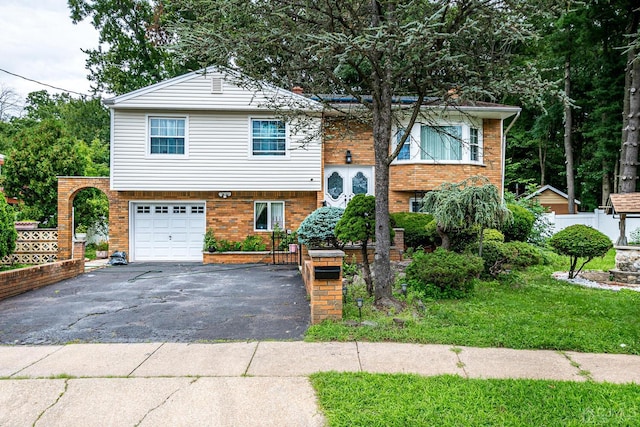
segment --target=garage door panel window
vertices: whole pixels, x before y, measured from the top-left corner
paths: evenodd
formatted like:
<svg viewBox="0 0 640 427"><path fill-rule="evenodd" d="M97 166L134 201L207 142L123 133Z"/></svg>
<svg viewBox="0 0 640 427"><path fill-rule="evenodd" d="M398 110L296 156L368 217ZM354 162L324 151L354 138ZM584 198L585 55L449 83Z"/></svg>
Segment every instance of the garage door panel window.
<svg viewBox="0 0 640 427"><path fill-rule="evenodd" d="M284 229L284 202L278 201L261 201L259 202L255 202L254 209L254 230L259 231L271 231L277 227Z"/></svg>

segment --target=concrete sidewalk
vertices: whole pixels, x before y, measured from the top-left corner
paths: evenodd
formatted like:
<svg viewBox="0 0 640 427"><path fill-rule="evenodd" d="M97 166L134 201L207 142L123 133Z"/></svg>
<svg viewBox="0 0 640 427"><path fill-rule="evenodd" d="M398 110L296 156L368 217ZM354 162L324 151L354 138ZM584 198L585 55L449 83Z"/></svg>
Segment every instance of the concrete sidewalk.
<svg viewBox="0 0 640 427"><path fill-rule="evenodd" d="M455 374L468 378L524 378L581 381L591 380L621 383L634 382L640 384L640 356L462 347L435 345L353 342L341 343L269 342L243 342L210 344L151 343L145 344L73 344L62 346L8 346L0 348L0 426L74 426L97 425L124 426L182 426L205 425L228 426L321 426L325 423L306 375L321 371L335 371L393 373L413 373L423 375Z"/></svg>

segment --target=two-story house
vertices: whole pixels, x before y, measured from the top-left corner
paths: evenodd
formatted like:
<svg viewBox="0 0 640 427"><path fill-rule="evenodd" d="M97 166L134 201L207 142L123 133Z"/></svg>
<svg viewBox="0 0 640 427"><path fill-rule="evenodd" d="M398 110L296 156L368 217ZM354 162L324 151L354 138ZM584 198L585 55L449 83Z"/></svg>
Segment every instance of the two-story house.
<svg viewBox="0 0 640 427"><path fill-rule="evenodd" d="M307 215L321 205L345 206L352 196L359 193L374 194L374 159L371 130L365 125L354 125L340 117L323 111L322 104L299 93L268 86L259 91L244 88L213 68L172 79L104 101L111 111L111 172L108 181L61 179L59 186L59 205L61 258L70 255L71 227L68 219L72 199L81 188L95 186L106 192L110 202L109 227L110 250L126 251L131 261L202 260L203 233L212 228L217 238L239 241L252 234L261 235L267 243L274 228L295 230ZM519 112L517 107L487 104L445 109L437 104L424 106L435 119L417 124L410 130L399 126L394 133L410 132L411 136L391 168L390 207L391 212L415 210L421 195L445 181L458 181L472 175L485 175L501 189L504 165L503 120ZM306 112L304 118L281 119L288 108ZM336 97L335 103L350 101Z"/></svg>

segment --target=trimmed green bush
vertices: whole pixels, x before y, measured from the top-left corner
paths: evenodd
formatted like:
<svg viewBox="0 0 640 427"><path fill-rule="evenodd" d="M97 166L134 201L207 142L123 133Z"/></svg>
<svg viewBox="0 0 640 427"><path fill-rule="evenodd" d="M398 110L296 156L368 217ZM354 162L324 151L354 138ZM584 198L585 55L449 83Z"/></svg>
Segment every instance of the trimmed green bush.
<svg viewBox="0 0 640 427"><path fill-rule="evenodd" d="M543 262L543 258L542 251L537 247L529 243L517 241L512 241L504 244L509 248L513 248L516 252L516 257L509 261L513 267L522 269L530 266L542 264Z"/></svg>
<svg viewBox="0 0 640 427"><path fill-rule="evenodd" d="M588 226L580 224L575 224L564 229L552 236L549 243L558 254L569 256L570 260L569 278L574 278L582 269L586 263L598 256L604 256L611 247L612 249L612 243L606 235ZM576 272L577 263L579 258L587 259Z"/></svg>
<svg viewBox="0 0 640 427"><path fill-rule="evenodd" d="M512 221L505 224L502 229L506 242L513 241L521 241L526 242L533 228L535 217L533 213L524 207L510 202L506 207L512 212Z"/></svg>
<svg viewBox="0 0 640 427"><path fill-rule="evenodd" d="M483 270L483 260L475 255L464 255L438 248L433 253L416 252L413 257L413 262L406 268L406 278L410 285L424 292L428 297L439 298L462 298L470 294L473 290L475 280Z"/></svg>
<svg viewBox="0 0 640 427"><path fill-rule="evenodd" d="M501 272L503 271L503 265L511 263L517 256L517 250L500 241L490 240L483 243L482 257L483 263L483 270L485 274L495 277ZM477 254L479 245L477 242L468 246L467 251L468 253Z"/></svg>
<svg viewBox="0 0 640 427"><path fill-rule="evenodd" d="M435 246L436 242L434 235L435 234L435 222L434 225L433 232L428 231L427 227L433 220L433 216L430 214L407 212L391 213L391 220L395 227L403 228L405 235L404 239L406 247L416 248L421 247L425 248Z"/></svg>
<svg viewBox="0 0 640 427"><path fill-rule="evenodd" d="M335 228L338 222L344 213L344 209L333 207L322 207L315 210L304 219L297 231L298 241L310 247L329 246L338 248L341 246L335 235Z"/></svg>
<svg viewBox="0 0 640 427"><path fill-rule="evenodd" d="M261 237L257 235L248 235L241 244L241 251L266 251L266 246L263 241Z"/></svg>
<svg viewBox="0 0 640 427"><path fill-rule="evenodd" d="M483 242L493 241L500 242L504 242L505 237L503 233L496 229L485 229L483 232Z"/></svg>

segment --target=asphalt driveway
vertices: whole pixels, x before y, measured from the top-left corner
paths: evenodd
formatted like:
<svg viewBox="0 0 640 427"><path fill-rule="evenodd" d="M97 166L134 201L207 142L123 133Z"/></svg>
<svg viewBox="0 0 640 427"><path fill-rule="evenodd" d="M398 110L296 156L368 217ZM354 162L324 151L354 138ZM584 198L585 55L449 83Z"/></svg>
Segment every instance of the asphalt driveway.
<svg viewBox="0 0 640 427"><path fill-rule="evenodd" d="M238 340L301 339L309 324L310 312L303 281L295 266L249 265L204 265L200 263L134 263L127 266L111 266L89 272L75 278L20 295L0 302L0 344L60 344L72 342L204 342L222 340Z"/></svg>

